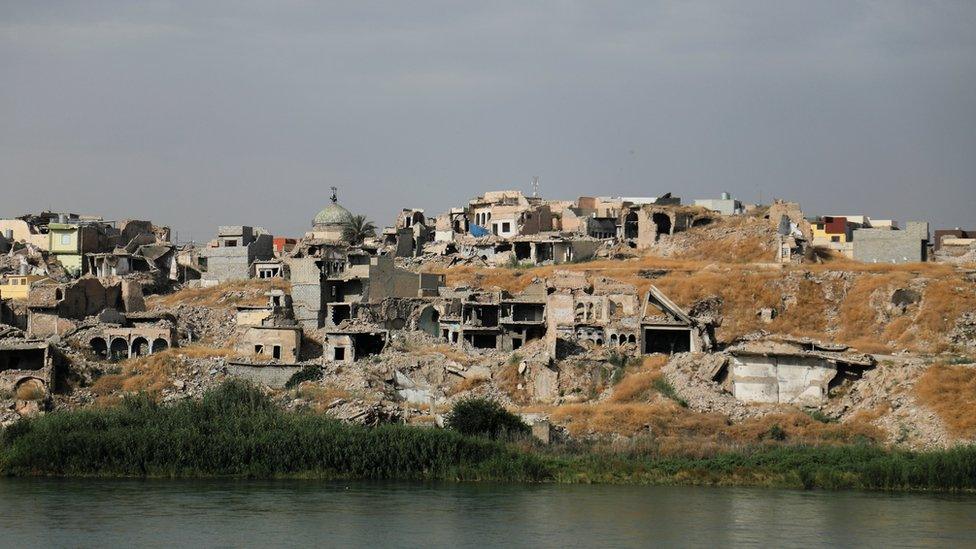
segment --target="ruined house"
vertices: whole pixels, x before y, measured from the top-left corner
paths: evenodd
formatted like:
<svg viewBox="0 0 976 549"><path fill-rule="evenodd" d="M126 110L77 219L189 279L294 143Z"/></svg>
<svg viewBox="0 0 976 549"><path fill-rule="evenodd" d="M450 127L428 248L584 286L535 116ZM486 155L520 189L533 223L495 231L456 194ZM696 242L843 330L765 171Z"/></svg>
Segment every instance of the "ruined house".
<svg viewBox="0 0 976 549"><path fill-rule="evenodd" d="M326 343L323 358L328 361L351 363L381 353L387 344L389 334L388 330L380 329L368 326L345 325L338 329L326 330Z"/></svg>
<svg viewBox="0 0 976 549"><path fill-rule="evenodd" d="M59 365L61 361L57 352L50 344L44 341L15 338L0 339L0 391L13 395L19 400L42 400L57 389L56 385Z"/></svg>
<svg viewBox="0 0 976 549"><path fill-rule="evenodd" d="M731 357L729 368L734 397L744 402L794 404L812 406L818 406L826 401L830 389L846 381L860 378L865 370L875 366L872 356L848 352L847 346L829 345L811 340L781 337L744 341L732 346L729 350Z"/></svg>
<svg viewBox="0 0 976 549"><path fill-rule="evenodd" d="M601 276L591 281L582 273L557 270L547 281L549 292L547 298L547 342L551 356L563 355L559 348L568 345L580 345L586 347L601 347L629 345L637 346L639 335L639 305L636 288Z"/></svg>
<svg viewBox="0 0 976 549"><path fill-rule="evenodd" d="M715 341L711 320L692 318L653 285L643 299L639 298L634 286L601 276L590 280L582 273L557 270L547 281L549 290L546 310L547 326L546 339L550 356L560 357L573 353L573 347L606 348L632 346L634 350L646 354L657 353L702 352L710 349Z"/></svg>
<svg viewBox="0 0 976 549"><path fill-rule="evenodd" d="M252 272L251 277L257 279L288 278L287 266L283 260L278 258L264 260L256 260L251 264Z"/></svg>
<svg viewBox="0 0 976 549"><path fill-rule="evenodd" d="M302 329L294 319L291 298L281 290L273 290L265 293L268 300L265 305L253 306L238 305L236 314L237 330L235 347L239 353L252 355L255 361L260 362L292 364L300 360L302 345Z"/></svg>
<svg viewBox="0 0 976 549"><path fill-rule="evenodd" d="M143 313L111 314L100 315L101 322L99 327L87 333L87 346L98 360L119 361L128 358L151 355L173 347L177 344L176 319L170 313Z"/></svg>
<svg viewBox="0 0 976 549"><path fill-rule="evenodd" d="M469 224L479 227L486 233L505 238L535 234L553 230L553 214L547 202L538 196L526 197L520 190L487 192L470 201L467 210L467 220Z"/></svg>
<svg viewBox="0 0 976 549"><path fill-rule="evenodd" d="M437 242L453 242L456 237L464 235L469 232L469 222L465 208L456 207L436 217L434 224L434 240Z"/></svg>
<svg viewBox="0 0 976 549"><path fill-rule="evenodd" d="M714 343L714 328L710 324L697 321L691 317L655 287L651 286L644 299L641 320L641 348L643 353L648 354L656 353L671 354L682 352L701 352L710 350Z"/></svg>
<svg viewBox="0 0 976 549"><path fill-rule="evenodd" d="M335 325L351 316L352 303L378 303L388 298L411 298L437 295L438 288L444 284L444 275L428 273L415 273L395 266L392 257L370 255L362 250L350 249L346 255L346 263L342 270L329 274L324 281L324 304L326 309L324 319L327 325Z"/></svg>
<svg viewBox="0 0 976 549"><path fill-rule="evenodd" d="M624 214L622 222L621 237L625 240L632 240L638 249L646 249L658 241L661 236L673 235L693 227L711 223L715 214L701 207L687 207L671 205L647 204L640 206L631 206L628 211Z"/></svg>
<svg viewBox="0 0 976 549"><path fill-rule="evenodd" d="M260 227L254 228L247 226L221 226L218 230L217 238L211 241L206 248L200 250L200 260L205 269L201 279L206 286L233 280L246 280L252 276L252 264L258 260L269 260L273 258L273 237Z"/></svg>
<svg viewBox="0 0 976 549"><path fill-rule="evenodd" d="M125 311L121 283L105 285L95 277L83 277L70 283L38 286L33 288L28 299L28 333L30 337L43 338L66 333L76 327L76 322L98 314L107 308Z"/></svg>
<svg viewBox="0 0 976 549"><path fill-rule="evenodd" d="M22 269L22 274L11 274L0 276L0 299L23 300L27 300L32 287L47 284L55 284L55 282L46 276L38 275L26 274L26 269Z"/></svg>
<svg viewBox="0 0 976 549"><path fill-rule="evenodd" d="M422 209L404 208L396 220L395 226L384 230L383 234L384 244L393 248L395 257L415 257L423 254L426 243L434 241L434 229L429 225Z"/></svg>

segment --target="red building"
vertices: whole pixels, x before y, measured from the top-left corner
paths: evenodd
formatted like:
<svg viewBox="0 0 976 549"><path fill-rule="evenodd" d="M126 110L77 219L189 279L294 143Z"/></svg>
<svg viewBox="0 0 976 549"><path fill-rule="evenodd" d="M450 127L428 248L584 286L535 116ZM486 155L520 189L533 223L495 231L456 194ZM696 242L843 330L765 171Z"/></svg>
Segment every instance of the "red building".
<svg viewBox="0 0 976 549"><path fill-rule="evenodd" d="M284 237L275 237L273 240L273 247L275 255L280 255L292 251L297 244L297 239Z"/></svg>

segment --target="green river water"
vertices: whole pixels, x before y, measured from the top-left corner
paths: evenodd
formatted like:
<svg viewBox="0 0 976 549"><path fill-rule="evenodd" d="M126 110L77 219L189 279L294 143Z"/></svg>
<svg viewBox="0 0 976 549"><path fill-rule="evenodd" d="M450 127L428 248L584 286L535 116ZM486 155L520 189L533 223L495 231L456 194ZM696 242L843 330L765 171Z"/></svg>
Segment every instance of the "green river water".
<svg viewBox="0 0 976 549"><path fill-rule="evenodd" d="M577 485L530 485L423 483L222 480L102 480L0 479L0 547L252 546L409 547L607 547L685 546L708 547L741 546L784 547L868 546L873 547L976 547L976 496L771 490L767 489Z"/></svg>

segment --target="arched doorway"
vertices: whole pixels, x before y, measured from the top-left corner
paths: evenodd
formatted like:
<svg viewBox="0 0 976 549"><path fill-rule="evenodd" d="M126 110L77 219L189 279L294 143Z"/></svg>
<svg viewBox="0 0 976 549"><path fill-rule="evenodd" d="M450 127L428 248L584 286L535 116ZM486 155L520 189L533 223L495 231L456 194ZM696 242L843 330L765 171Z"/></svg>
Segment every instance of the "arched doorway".
<svg viewBox="0 0 976 549"><path fill-rule="evenodd" d="M630 239L637 238L638 234L638 214L632 211L625 216L624 227L624 239Z"/></svg>
<svg viewBox="0 0 976 549"><path fill-rule="evenodd" d="M152 342L151 353L157 353L165 350L169 347L169 343L166 340L161 338L157 338Z"/></svg>
<svg viewBox="0 0 976 549"><path fill-rule="evenodd" d="M655 225L657 230L656 233L658 238L662 235L671 235L672 223L670 218L667 214L661 213L654 213L652 216L652 220Z"/></svg>
<svg viewBox="0 0 976 549"><path fill-rule="evenodd" d="M150 354L151 351L149 342L146 338L142 337L138 337L133 340L131 347L131 351L130 356L144 356Z"/></svg>
<svg viewBox="0 0 976 549"><path fill-rule="evenodd" d="M112 340L110 348L110 360L115 361L127 359L129 355L129 346L126 340L122 338L116 338Z"/></svg>
<svg viewBox="0 0 976 549"><path fill-rule="evenodd" d="M108 345L105 339L101 337L95 337L90 340L89 345L96 358L100 360L105 360L109 358L108 349Z"/></svg>
<svg viewBox="0 0 976 549"><path fill-rule="evenodd" d="M434 337L438 337L440 331L439 320L439 313L434 307L428 306L422 310L417 322L417 329L426 333Z"/></svg>

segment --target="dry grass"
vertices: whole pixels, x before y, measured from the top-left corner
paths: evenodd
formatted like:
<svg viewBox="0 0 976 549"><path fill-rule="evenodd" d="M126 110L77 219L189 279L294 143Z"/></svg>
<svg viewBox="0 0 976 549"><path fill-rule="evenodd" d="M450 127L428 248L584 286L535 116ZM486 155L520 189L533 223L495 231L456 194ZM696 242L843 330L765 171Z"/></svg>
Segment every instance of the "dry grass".
<svg viewBox="0 0 976 549"><path fill-rule="evenodd" d="M654 382L661 377L661 369L667 362L667 357L663 355L647 355L638 368L625 374L623 378L615 385L610 400L614 402L634 402L650 400L654 391Z"/></svg>
<svg viewBox="0 0 976 549"><path fill-rule="evenodd" d="M916 394L918 401L933 410L940 418L949 432L954 436L971 439L976 438L976 367L958 366L935 364L926 370L916 383Z"/></svg>
<svg viewBox="0 0 976 549"><path fill-rule="evenodd" d="M264 293L273 289L281 289L290 292L290 282L275 277L274 279L253 279L241 281L230 281L206 288L186 288L170 294L150 296L147 300L149 306L167 308L179 305L187 305L220 308L228 308L240 305L263 305L268 301Z"/></svg>
<svg viewBox="0 0 976 549"><path fill-rule="evenodd" d="M518 362L510 360L494 375L494 384L502 391L508 395L515 404L523 405L528 403L531 400L529 392L526 387L524 378L518 372ZM522 384L522 388L518 389L520 384Z"/></svg>
<svg viewBox="0 0 976 549"><path fill-rule="evenodd" d="M416 356L428 356L434 354L438 354L449 360L453 361L459 364L467 366L476 361L476 357L467 354L458 348L447 343L443 343L431 345L427 344L422 344L411 341L404 342L399 350L404 354Z"/></svg>
<svg viewBox="0 0 976 549"><path fill-rule="evenodd" d="M30 401L36 401L43 400L47 395L47 393L43 386L31 380L20 385L17 388L14 395L17 400Z"/></svg>
<svg viewBox="0 0 976 549"><path fill-rule="evenodd" d="M955 322L963 313L976 311L976 287L973 283L962 280L957 273L955 276L938 278L931 281L927 286L914 323L919 331L917 335L920 340L928 342L933 351L943 351L947 347L944 343L942 338L953 326Z"/></svg>
<svg viewBox="0 0 976 549"><path fill-rule="evenodd" d="M727 422L724 417L717 414L711 414L690 412L671 401L661 400L652 403L620 402L604 402L584 404L570 404L557 407L550 414L555 423L565 426L571 435L578 436L590 434L603 435L617 433L627 436L632 436L642 431L648 431L657 436L676 435L686 431L690 434L706 431L716 431Z"/></svg>
<svg viewBox="0 0 976 549"><path fill-rule="evenodd" d="M340 399L347 399L352 395L349 391L332 384L327 384L323 385L311 382L303 382L296 388L295 392L296 396L309 401L312 408L317 412L323 412L329 409L330 405Z"/></svg>
<svg viewBox="0 0 976 549"><path fill-rule="evenodd" d="M453 385L450 389L448 396L452 396L469 391L487 382L487 380L480 378L463 378Z"/></svg>
<svg viewBox="0 0 976 549"><path fill-rule="evenodd" d="M765 441L798 444L846 444L861 440L879 441L884 439L884 433L870 422L875 418L867 414L855 416L843 423L823 423L793 408L733 424L722 414L695 412L682 407L671 401L661 399L650 403L624 402L607 402L563 405L550 410L550 416L555 423L564 426L572 436L603 436L619 434L637 441L651 441L655 452L664 455L704 456Z"/></svg>
<svg viewBox="0 0 976 549"><path fill-rule="evenodd" d="M93 393L101 397L121 391L126 392L143 392L155 397L163 390L170 387L174 378L184 365L183 358L200 359L221 357L225 358L233 356L234 352L229 349L220 349L202 346L189 346L191 347L173 348L151 355L129 359L121 362L121 373L104 375L97 379L92 386Z"/></svg>

